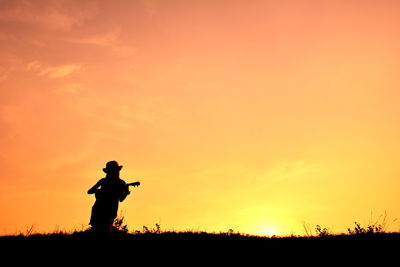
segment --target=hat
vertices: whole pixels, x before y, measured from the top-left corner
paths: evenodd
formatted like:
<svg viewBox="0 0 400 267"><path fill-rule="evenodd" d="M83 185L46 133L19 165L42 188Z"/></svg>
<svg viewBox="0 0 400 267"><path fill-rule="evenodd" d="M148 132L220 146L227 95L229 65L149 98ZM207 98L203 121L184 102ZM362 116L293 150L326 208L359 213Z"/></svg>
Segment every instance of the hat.
<svg viewBox="0 0 400 267"><path fill-rule="evenodd" d="M103 168L103 171L106 173L112 172L116 172L121 170L123 166L120 166L117 161L109 161L108 163L107 161L106 168Z"/></svg>

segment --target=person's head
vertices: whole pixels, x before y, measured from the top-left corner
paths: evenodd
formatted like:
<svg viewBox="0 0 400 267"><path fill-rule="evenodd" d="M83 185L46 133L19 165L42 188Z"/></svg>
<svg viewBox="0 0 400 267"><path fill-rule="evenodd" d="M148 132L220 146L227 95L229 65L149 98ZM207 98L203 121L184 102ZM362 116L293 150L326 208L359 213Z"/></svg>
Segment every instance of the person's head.
<svg viewBox="0 0 400 267"><path fill-rule="evenodd" d="M106 163L106 168L103 168L103 170L107 175L107 177L119 177L119 173L123 166L120 166L117 161L110 161Z"/></svg>

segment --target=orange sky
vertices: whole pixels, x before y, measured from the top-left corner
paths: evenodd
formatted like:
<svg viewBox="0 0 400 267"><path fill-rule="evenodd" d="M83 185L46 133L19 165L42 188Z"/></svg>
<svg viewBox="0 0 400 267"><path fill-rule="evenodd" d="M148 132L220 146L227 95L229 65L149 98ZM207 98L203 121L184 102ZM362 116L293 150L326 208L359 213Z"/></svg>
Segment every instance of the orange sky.
<svg viewBox="0 0 400 267"><path fill-rule="evenodd" d="M103 175L102 170L108 160L116 160L125 167L120 175L128 182L139 180L143 183L120 207L131 231L159 223L163 230L237 231L260 234L304 234L303 223L327 227L333 232L344 232L356 221L366 223L386 212L391 220L400 215L400 165L398 161L400 152L400 74L400 1L288 1L284 0L256 1L0 1L0 169L0 234L20 233L34 224L36 231L72 230L87 226L94 197L85 193ZM400 225L397 221L390 230L399 231Z"/></svg>

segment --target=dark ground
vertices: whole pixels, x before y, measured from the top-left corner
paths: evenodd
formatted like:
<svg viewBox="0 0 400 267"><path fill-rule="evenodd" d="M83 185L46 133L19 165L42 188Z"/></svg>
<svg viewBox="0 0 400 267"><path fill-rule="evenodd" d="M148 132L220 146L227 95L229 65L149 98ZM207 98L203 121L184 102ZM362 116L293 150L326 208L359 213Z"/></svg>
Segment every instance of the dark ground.
<svg viewBox="0 0 400 267"><path fill-rule="evenodd" d="M88 231L69 234L57 234L21 236L0 236L0 251L2 259L9 258L13 263L26 262L44 264L58 264L78 263L82 264L89 263L91 267L97 263L111 262L115 265L144 266L166 264L175 264L188 266L199 265L226 265L230 264L250 266L261 265L278 265L271 263L290 264L308 264L321 266L330 265L358 265L367 263L382 266L387 264L397 266L400 254L400 233L392 233L353 235L332 235L321 237L275 237L271 238L236 234L182 233L167 232L161 233L129 234L120 232L109 236L98 236Z"/></svg>

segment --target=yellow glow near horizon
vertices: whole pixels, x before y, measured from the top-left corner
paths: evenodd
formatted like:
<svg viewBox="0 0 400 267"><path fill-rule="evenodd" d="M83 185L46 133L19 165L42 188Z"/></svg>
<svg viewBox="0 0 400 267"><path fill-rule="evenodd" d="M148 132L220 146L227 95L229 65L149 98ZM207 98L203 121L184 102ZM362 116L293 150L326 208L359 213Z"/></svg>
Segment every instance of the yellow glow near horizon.
<svg viewBox="0 0 400 267"><path fill-rule="evenodd" d="M398 162L400 147L400 90L400 36L400 1L310 1L306 0L268 1L175 1L22 1L5 1L0 11L0 167L3 173L0 182L0 234L23 231L33 225L37 231L72 230L87 226L94 199L85 192L104 175L102 169L107 161L116 160L124 166L120 176L128 182L139 180L143 183L119 206L130 229L138 230L160 224L161 229L219 231L235 230L259 234L304 234L303 223L327 227L336 232L345 232L355 221L368 222L371 212L377 217L386 211L390 219L399 216L400 166ZM397 231L400 225L396 222L389 229Z"/></svg>
<svg viewBox="0 0 400 267"><path fill-rule="evenodd" d="M279 236L281 234L280 231L277 230L273 228L264 228L259 230L258 235L271 237L274 236Z"/></svg>

